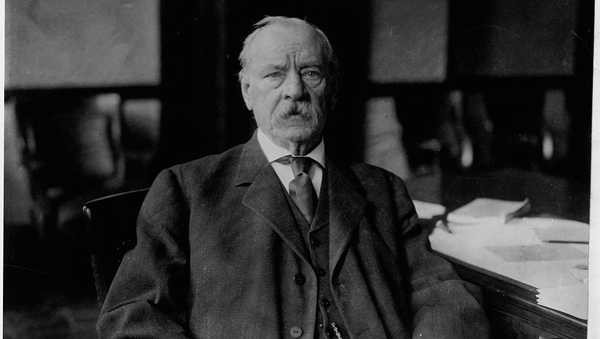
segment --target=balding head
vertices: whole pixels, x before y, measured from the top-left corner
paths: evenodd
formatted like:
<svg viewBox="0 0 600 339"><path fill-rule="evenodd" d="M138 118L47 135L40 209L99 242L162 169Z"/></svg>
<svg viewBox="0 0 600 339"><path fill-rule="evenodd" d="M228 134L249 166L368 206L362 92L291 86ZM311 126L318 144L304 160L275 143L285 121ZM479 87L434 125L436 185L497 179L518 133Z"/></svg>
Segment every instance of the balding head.
<svg viewBox="0 0 600 339"><path fill-rule="evenodd" d="M268 17L257 23L255 30L246 38L240 58L242 69L240 73L240 84L243 97L248 109L252 111L258 126L272 141L296 154L304 154L318 144L321 139L327 115L333 104L333 90L335 86L335 59L329 42L323 33L315 27L300 19L280 17Z"/></svg>
<svg viewBox="0 0 600 339"><path fill-rule="evenodd" d="M270 27L279 26L299 26L314 34L319 42L323 59L327 67L326 71L329 84L329 95L335 96L335 88L337 84L338 70L338 62L330 42L325 34L316 26L304 20L298 18L279 16L267 16L254 24L254 30L248 35L244 41L242 50L239 56L240 67L239 78L241 80L248 65L251 61L252 55L252 49L256 47L254 43L259 36Z"/></svg>

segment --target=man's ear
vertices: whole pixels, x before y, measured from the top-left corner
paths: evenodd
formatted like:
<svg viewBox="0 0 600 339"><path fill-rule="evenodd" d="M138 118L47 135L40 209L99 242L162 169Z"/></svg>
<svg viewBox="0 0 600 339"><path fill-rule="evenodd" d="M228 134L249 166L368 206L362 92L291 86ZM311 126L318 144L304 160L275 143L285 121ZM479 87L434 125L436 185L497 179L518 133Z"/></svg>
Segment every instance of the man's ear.
<svg viewBox="0 0 600 339"><path fill-rule="evenodd" d="M249 92L250 84L248 80L245 76L241 76L240 79L240 85L243 98L243 99L248 110L252 111L252 106L250 97Z"/></svg>

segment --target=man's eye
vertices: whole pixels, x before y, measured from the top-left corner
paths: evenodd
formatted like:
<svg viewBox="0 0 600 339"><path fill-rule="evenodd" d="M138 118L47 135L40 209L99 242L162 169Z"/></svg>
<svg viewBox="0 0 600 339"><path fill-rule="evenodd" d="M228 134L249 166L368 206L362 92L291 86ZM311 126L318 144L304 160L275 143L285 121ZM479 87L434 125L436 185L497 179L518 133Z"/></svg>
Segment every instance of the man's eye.
<svg viewBox="0 0 600 339"><path fill-rule="evenodd" d="M282 76L282 72L272 72L267 74L263 77L273 79L280 78Z"/></svg>
<svg viewBox="0 0 600 339"><path fill-rule="evenodd" d="M307 70L309 71L305 71L302 73L302 77L305 79L313 81L320 80L322 77L321 73L319 71L311 70Z"/></svg>

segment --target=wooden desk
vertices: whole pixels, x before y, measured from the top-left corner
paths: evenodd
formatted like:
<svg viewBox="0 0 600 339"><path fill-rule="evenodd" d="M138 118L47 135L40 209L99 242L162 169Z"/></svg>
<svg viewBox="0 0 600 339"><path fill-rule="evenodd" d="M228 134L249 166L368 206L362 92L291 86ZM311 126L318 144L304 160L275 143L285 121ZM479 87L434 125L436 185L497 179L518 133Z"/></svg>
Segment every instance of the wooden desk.
<svg viewBox="0 0 600 339"><path fill-rule="evenodd" d="M587 322L564 313L536 304L534 300L515 292L515 288L521 288L516 281L514 286L506 286L505 280L500 281L494 274L455 259L446 257L454 266L461 278L475 284L481 288L484 300L484 306L491 325L494 338L586 338L587 330Z"/></svg>
<svg viewBox="0 0 600 339"><path fill-rule="evenodd" d="M589 188L557 178L520 170L508 169L498 171L468 175L450 174L438 174L407 180L407 187L413 199L443 204L451 211L477 197L486 197L511 200L531 199L532 205L531 213L535 215L554 215L585 222L589 221ZM528 290L533 293L535 289L519 282L500 279L494 274L455 259L446 257L453 264L458 274L464 279L481 287L484 299L484 306L491 324L494 338L586 338L587 322L566 314L536 304L534 299L526 295Z"/></svg>

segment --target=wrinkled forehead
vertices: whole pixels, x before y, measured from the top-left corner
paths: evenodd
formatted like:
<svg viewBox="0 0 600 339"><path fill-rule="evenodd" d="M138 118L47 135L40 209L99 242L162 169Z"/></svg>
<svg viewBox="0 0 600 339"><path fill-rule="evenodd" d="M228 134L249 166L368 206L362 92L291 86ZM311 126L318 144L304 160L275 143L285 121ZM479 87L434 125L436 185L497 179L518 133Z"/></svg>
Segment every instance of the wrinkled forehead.
<svg viewBox="0 0 600 339"><path fill-rule="evenodd" d="M322 65L324 64L324 60L323 46L317 32L310 25L294 24L273 24L262 29L257 35L250 47L248 55L248 62L250 67L265 65L263 64L279 63L284 62L289 56L293 56L298 62Z"/></svg>

